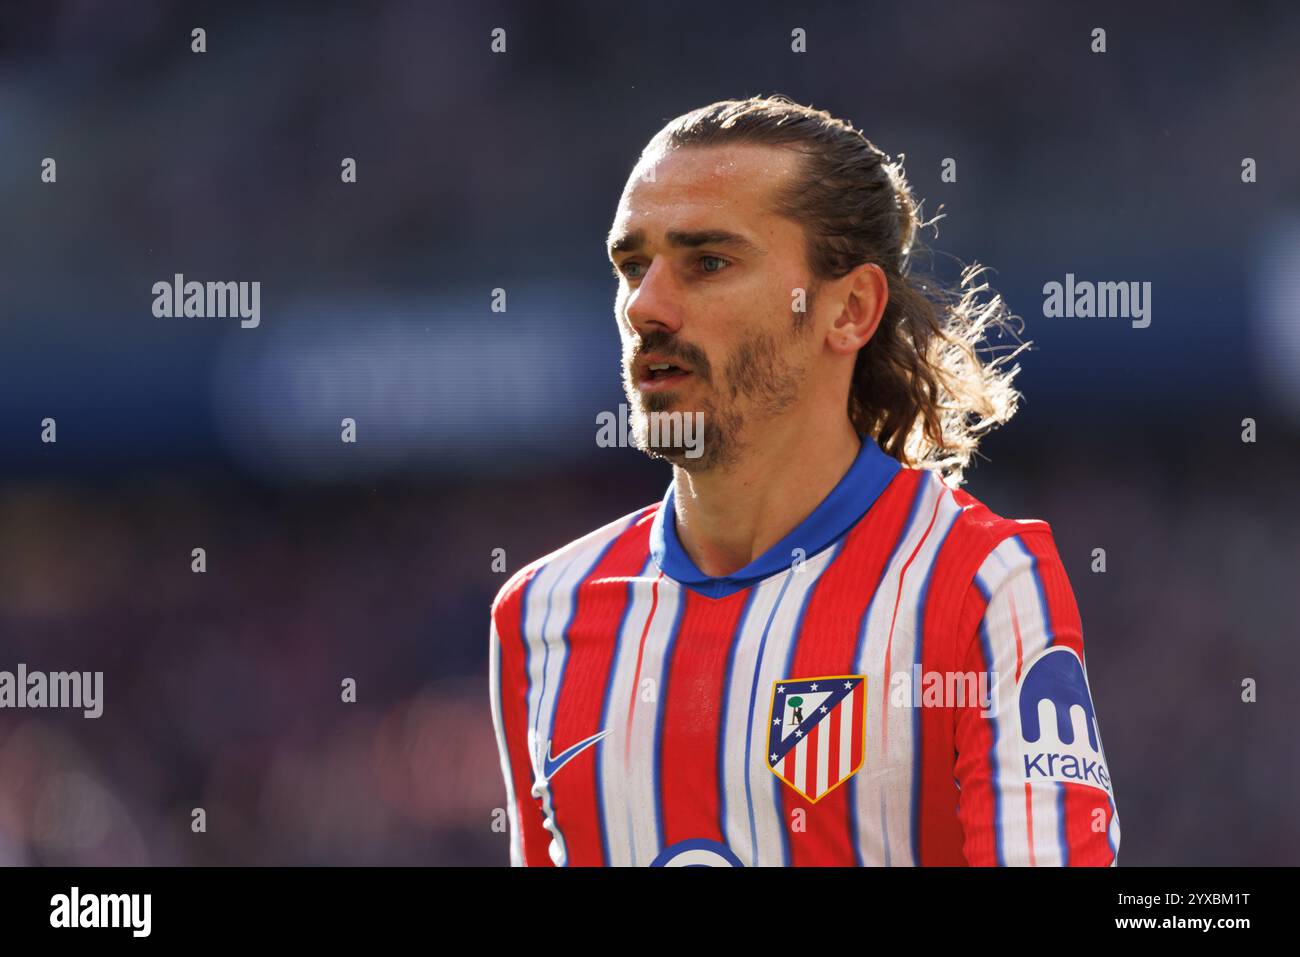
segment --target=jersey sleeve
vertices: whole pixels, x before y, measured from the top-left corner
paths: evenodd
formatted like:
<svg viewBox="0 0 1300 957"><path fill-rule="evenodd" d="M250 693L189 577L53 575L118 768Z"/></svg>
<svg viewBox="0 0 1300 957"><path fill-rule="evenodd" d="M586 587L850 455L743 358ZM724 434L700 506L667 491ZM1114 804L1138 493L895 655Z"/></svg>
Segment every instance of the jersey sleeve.
<svg viewBox="0 0 1300 957"><path fill-rule="evenodd" d="M533 795L534 765L528 733L527 678L517 604L523 600L520 591L507 585L492 606L489 641L489 686L492 716L506 796L506 808L509 833L509 861L512 866L554 866L549 849L551 834L544 828L541 801Z"/></svg>
<svg viewBox="0 0 1300 957"><path fill-rule="evenodd" d="M989 693L978 704L958 709L954 729L959 816L964 832L963 852L969 864L977 866L1103 866L1116 864L1120 837L1115 797L1085 668L1081 624L1075 599L1048 526L1039 523L1007 538L991 550L974 577L967 598L979 623L966 642L959 667L986 677Z"/></svg>

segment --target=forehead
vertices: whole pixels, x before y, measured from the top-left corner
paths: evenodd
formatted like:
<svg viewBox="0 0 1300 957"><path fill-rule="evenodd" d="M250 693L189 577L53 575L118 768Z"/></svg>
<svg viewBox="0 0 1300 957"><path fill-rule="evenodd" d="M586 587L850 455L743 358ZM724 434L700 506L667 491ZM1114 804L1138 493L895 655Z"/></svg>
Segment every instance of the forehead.
<svg viewBox="0 0 1300 957"><path fill-rule="evenodd" d="M771 231L776 220L785 220L772 210L777 188L788 182L798 169L799 155L785 149L754 145L731 145L715 147L686 147L664 152L659 150L642 158L629 178L619 203L611 232L611 239L638 228L656 231L721 225L723 215L731 225L763 232Z"/></svg>

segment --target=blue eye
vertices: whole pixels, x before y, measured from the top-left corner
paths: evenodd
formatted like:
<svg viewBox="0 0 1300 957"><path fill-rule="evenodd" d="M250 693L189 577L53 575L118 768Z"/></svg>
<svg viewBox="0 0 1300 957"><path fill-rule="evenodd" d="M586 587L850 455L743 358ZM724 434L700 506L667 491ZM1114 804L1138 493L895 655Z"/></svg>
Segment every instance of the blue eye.
<svg viewBox="0 0 1300 957"><path fill-rule="evenodd" d="M719 256L706 255L697 258L697 262L704 273L711 275L719 273L732 264L727 260ZM630 271L634 269L640 269L643 264L633 261L629 261L619 265L615 265L613 270L616 278L639 279L641 274ZM712 269L707 264L711 262L716 264Z"/></svg>

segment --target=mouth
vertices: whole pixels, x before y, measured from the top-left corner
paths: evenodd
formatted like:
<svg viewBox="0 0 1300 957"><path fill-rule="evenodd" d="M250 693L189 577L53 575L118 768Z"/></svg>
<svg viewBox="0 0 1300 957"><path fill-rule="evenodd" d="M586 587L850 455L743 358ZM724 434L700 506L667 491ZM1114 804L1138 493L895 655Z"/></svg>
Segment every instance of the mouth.
<svg viewBox="0 0 1300 957"><path fill-rule="evenodd" d="M693 374L690 370L676 364L671 361L652 356L639 360L635 365L635 382L638 389L643 392L663 391L678 387Z"/></svg>

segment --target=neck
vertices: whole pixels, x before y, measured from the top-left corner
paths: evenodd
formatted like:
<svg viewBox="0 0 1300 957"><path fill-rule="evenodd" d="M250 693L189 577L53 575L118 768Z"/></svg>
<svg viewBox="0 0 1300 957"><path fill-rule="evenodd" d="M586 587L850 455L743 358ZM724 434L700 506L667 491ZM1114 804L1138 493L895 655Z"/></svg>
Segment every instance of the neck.
<svg viewBox="0 0 1300 957"><path fill-rule="evenodd" d="M745 567L791 532L816 509L848 471L861 448L861 441L846 417L824 425L763 423L763 443L747 445L733 465L694 475L679 467L674 468L675 531L683 548L701 572L711 577L725 576Z"/></svg>

